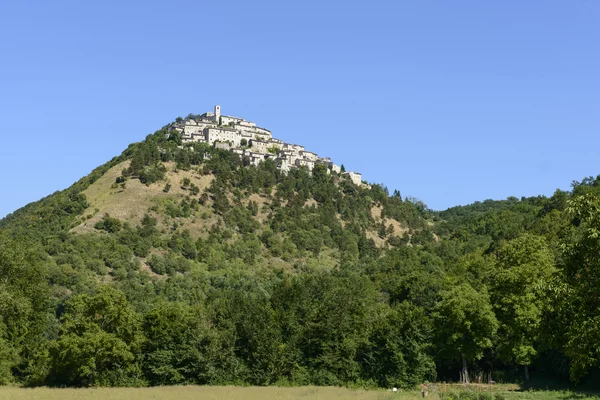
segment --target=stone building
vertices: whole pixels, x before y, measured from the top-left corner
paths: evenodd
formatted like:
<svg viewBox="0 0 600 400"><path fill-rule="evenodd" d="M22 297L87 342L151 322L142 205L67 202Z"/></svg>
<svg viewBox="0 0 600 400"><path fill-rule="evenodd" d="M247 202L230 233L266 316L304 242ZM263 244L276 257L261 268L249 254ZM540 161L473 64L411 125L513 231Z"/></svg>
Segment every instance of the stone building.
<svg viewBox="0 0 600 400"><path fill-rule="evenodd" d="M207 144L211 145L218 141L219 142L230 142L233 147L240 147L241 138L241 134L237 131L233 129L221 127L211 127L204 129L205 137Z"/></svg>
<svg viewBox="0 0 600 400"><path fill-rule="evenodd" d="M354 172L346 172L342 173L342 176L348 177L355 185L360 186L362 183L362 177L360 173Z"/></svg>
<svg viewBox="0 0 600 400"><path fill-rule="evenodd" d="M251 139L249 143L250 148L254 151L258 153L264 154L268 153L269 143L265 141L255 139Z"/></svg>
<svg viewBox="0 0 600 400"><path fill-rule="evenodd" d="M339 173L337 174L341 173L341 167L339 165L335 164L333 162L329 164L329 168L332 172Z"/></svg>
<svg viewBox="0 0 600 400"><path fill-rule="evenodd" d="M220 105L215 105L214 112L207 112L199 116L191 115L184 120L180 120L171 125L171 129L180 132L184 143L197 142L205 143L218 148L229 150L238 155L243 159L245 165L258 165L266 159L273 159L280 170L286 173L292 168L305 167L311 172L317 162L327 167L328 172L341 173L340 166L332 162L329 157L319 157L316 153L308 151L302 145L286 143L279 139L274 138L269 130L259 127L254 123L237 117L222 115ZM362 185L362 177L360 173L351 172L341 174L357 185ZM278 152L270 152L277 148Z"/></svg>
<svg viewBox="0 0 600 400"><path fill-rule="evenodd" d="M300 156L305 159L312 161L317 161L318 157L319 156L315 153L304 150L299 152Z"/></svg>
<svg viewBox="0 0 600 400"><path fill-rule="evenodd" d="M295 161L295 165L298 167L307 167L309 171L312 171L314 169L315 163L314 161L306 159L296 159Z"/></svg>

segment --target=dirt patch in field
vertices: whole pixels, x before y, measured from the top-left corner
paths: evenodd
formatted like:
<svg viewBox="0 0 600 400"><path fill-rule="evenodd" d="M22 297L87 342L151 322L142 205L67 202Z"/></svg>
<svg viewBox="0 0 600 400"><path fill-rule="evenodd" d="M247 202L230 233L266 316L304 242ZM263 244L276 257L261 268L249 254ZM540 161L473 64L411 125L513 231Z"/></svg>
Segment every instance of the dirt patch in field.
<svg viewBox="0 0 600 400"><path fill-rule="evenodd" d="M312 199L307 199L304 205L306 207L310 207L315 206L313 207L318 207L318 204L316 200Z"/></svg>
<svg viewBox="0 0 600 400"><path fill-rule="evenodd" d="M383 211L383 207L380 205L373 205L371 208L371 217L376 221L381 219L381 216Z"/></svg>

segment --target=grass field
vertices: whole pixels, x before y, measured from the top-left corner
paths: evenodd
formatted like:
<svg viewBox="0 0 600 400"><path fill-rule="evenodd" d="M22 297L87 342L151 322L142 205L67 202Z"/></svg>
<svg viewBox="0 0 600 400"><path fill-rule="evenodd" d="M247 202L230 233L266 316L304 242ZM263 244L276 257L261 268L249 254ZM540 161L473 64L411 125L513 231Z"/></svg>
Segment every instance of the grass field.
<svg viewBox="0 0 600 400"><path fill-rule="evenodd" d="M284 399L282 400L311 399L333 400L342 399L389 400L393 399L404 400L415 400L423 398L419 390L392 392L381 390L353 390L344 388L322 387L300 387L292 388L270 387L243 387L225 386L221 387L209 386L174 386L172 387L133 388L56 389L44 388L29 389L9 387L0 387L0 399L21 400L142 400L150 399L179 400L197 399L266 400ZM592 393L551 390L521 391L516 385L500 385L493 387L479 387L472 385L468 390L475 391L492 391L496 393L501 393L506 400L557 400L584 399L589 400L600 399L598 395ZM431 389L428 400L439 400L438 391L459 391L465 389L457 385L450 386L438 386Z"/></svg>
<svg viewBox="0 0 600 400"><path fill-rule="evenodd" d="M302 399L320 399L325 400L350 399L381 400L394 399L415 400L421 397L420 392L414 392L398 394L385 391L369 391L327 387L304 387L290 388L268 387L242 387L226 386L222 387L206 386L175 386L173 387L136 388L63 389L36 388L31 389L0 387L0 399L21 400L146 400L154 399L175 400L201 400L226 399L237 400L245 399L270 400L281 399L285 400Z"/></svg>

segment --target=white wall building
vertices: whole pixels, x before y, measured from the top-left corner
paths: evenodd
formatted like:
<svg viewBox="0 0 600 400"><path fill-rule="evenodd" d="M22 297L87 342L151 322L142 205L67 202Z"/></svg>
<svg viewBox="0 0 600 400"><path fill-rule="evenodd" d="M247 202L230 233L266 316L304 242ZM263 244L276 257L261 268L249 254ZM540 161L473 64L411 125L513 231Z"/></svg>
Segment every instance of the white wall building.
<svg viewBox="0 0 600 400"><path fill-rule="evenodd" d="M314 162L315 161L318 159L318 155L315 153L304 150L299 152L300 156L303 157L303 158Z"/></svg>
<svg viewBox="0 0 600 400"><path fill-rule="evenodd" d="M314 168L315 162L311 160L303 159L296 159L295 161L295 165L298 167L303 167L303 166L307 167L309 171L312 171Z"/></svg>
<svg viewBox="0 0 600 400"><path fill-rule="evenodd" d="M362 177L360 173L354 172L345 172L341 175L348 177L355 185L360 186L362 183Z"/></svg>
<svg viewBox="0 0 600 400"><path fill-rule="evenodd" d="M258 153L264 154L268 153L269 143L265 141L255 139L251 139L253 140L250 140L249 144L252 150Z"/></svg>
<svg viewBox="0 0 600 400"><path fill-rule="evenodd" d="M226 116L222 115L220 118L220 120L218 122L223 126L233 125L241 122L243 119L235 117L230 116Z"/></svg>
<svg viewBox="0 0 600 400"><path fill-rule="evenodd" d="M285 172L294 167L307 167L311 172L317 162L327 166L328 171L342 173L339 165L333 163L329 157L320 157L315 153L306 150L302 145L286 143L273 137L271 131L257 126L255 123L237 117L222 115L220 105L215 105L214 112L207 112L198 117L191 114L186 120L174 123L171 129L181 132L184 142L200 142L224 149L229 149L241 157L248 163L252 165L257 165L266 159L270 158L275 160L280 170ZM347 172L342 175L348 178L356 185L362 185L362 177L360 173L354 172ZM280 149L278 154L273 154L268 151L274 148ZM242 138L246 141L244 147L240 146Z"/></svg>
<svg viewBox="0 0 600 400"><path fill-rule="evenodd" d="M206 142L212 146L216 141L225 142L230 142L233 147L240 147L241 135L238 131L232 129L220 127L218 128L210 127L205 129L204 133L205 133Z"/></svg>

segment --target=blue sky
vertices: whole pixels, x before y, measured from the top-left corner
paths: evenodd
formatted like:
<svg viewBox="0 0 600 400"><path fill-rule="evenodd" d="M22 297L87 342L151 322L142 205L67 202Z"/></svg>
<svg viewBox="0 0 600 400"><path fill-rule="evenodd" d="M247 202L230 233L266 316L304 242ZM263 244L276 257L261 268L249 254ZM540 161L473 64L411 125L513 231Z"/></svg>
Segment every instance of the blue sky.
<svg viewBox="0 0 600 400"><path fill-rule="evenodd" d="M362 173L365 179L399 190L403 196L415 196L434 209L511 196L551 195L556 188L568 189L572 180L600 173L598 154L600 139L600 3L589 0L557 1L460 1L357 1L57 1L5 1L0 3L0 122L1 126L0 161L0 217L57 190L64 189L135 142L179 116L207 111L218 102L224 114L244 117L272 130L276 137L302 145Z"/></svg>

